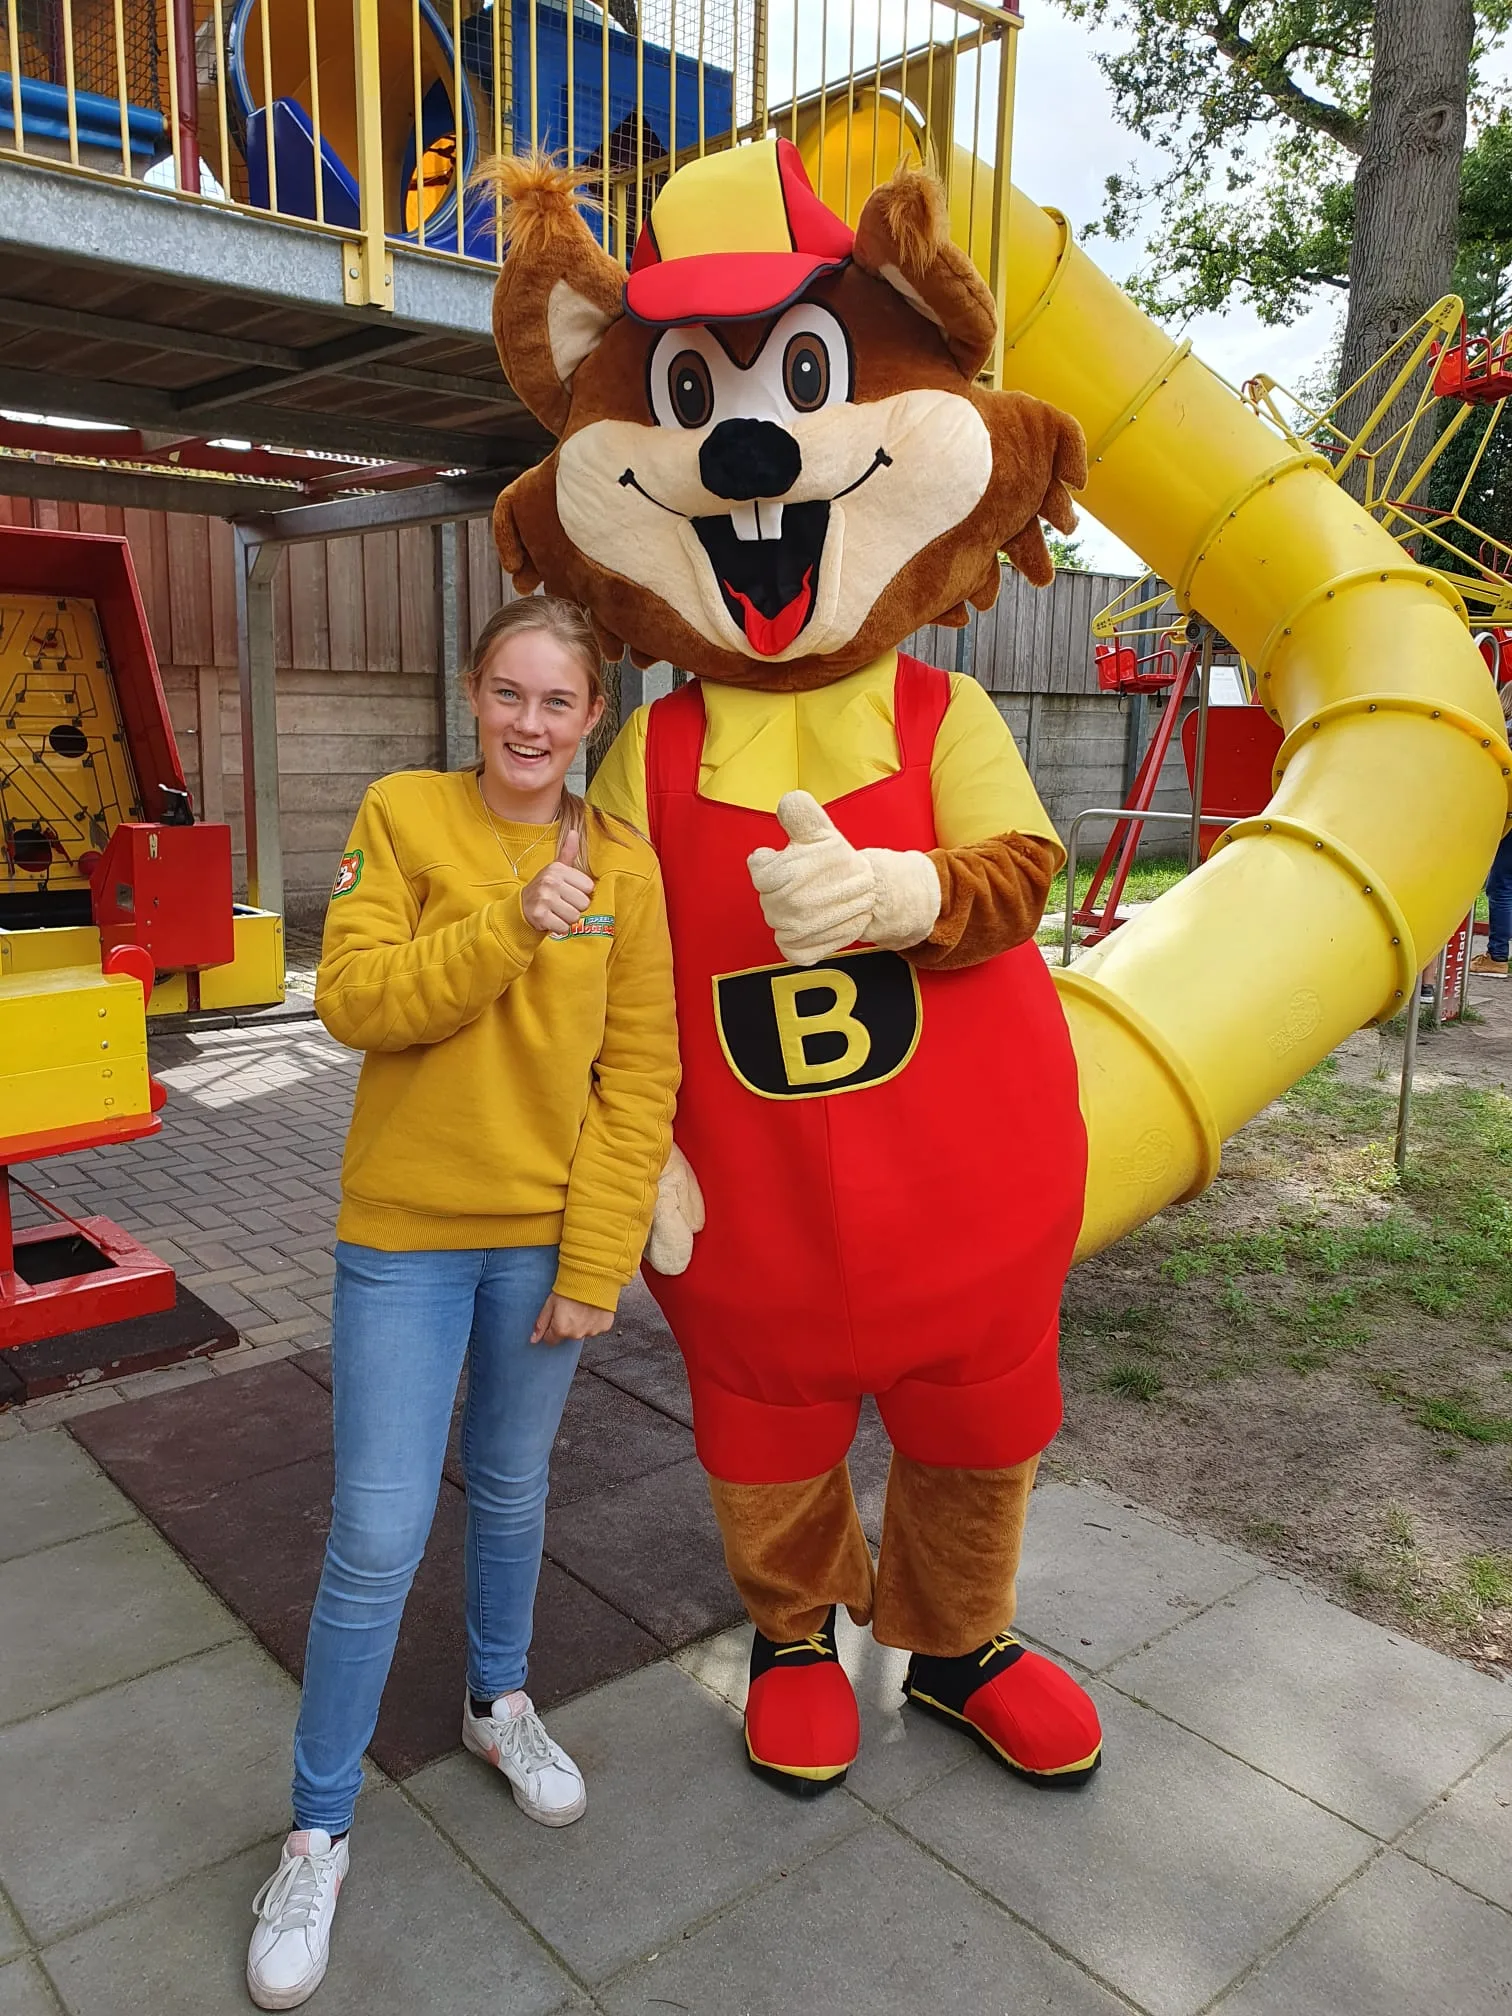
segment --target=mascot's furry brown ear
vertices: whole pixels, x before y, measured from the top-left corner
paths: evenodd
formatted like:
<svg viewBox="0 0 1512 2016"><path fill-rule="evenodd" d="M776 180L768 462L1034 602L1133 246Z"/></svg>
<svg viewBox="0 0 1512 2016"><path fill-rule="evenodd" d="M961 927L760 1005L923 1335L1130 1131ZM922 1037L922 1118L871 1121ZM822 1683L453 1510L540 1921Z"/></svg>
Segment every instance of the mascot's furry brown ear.
<svg viewBox="0 0 1512 2016"><path fill-rule="evenodd" d="M625 273L588 233L577 207L583 177L538 152L499 158L483 174L500 204L507 256L494 292L492 320L496 346L510 385L541 424L559 436L568 423L573 375L624 310ZM506 489L496 505L494 530L501 561L520 593L532 592L542 581L516 531Z"/></svg>
<svg viewBox="0 0 1512 2016"><path fill-rule="evenodd" d="M494 515L497 549L518 590L545 583L590 608L610 656L628 644L637 663L666 656L703 678L769 690L807 690L846 676L930 621L958 625L997 597L1001 553L1038 586L1054 574L1038 519L1068 533L1075 525L1069 491L1086 481L1085 447L1075 422L1042 402L975 383L996 335L992 297L965 254L950 241L945 194L933 176L905 169L869 197L854 235L813 196L789 143L769 141L701 162L696 197L680 202L674 176L643 231L628 281L582 220L577 176L536 155L502 161L490 173L502 200L507 251L493 306L496 342L508 378L534 414L560 437L558 450L502 493ZM756 311L729 290L729 233L758 156L772 168L771 230L792 248L757 255L793 263L793 287Z"/></svg>
<svg viewBox="0 0 1512 2016"><path fill-rule="evenodd" d="M965 378L974 379L991 356L997 328L991 294L966 253L951 241L945 190L933 177L905 170L873 192L863 209L855 237L855 265L887 283L938 330ZM1018 394L980 395L992 401L987 417L996 437L1004 437L1003 455L1027 464L1034 476L1029 488L1044 480L1034 513L1020 531L1004 539L1003 552L1034 586L1047 586L1055 573L1038 521L1043 518L1064 535L1073 531L1077 520L1069 491L1085 486L1087 475L1085 441L1077 424L1056 409ZM981 585L987 599L975 592L969 597L979 608L992 605L998 586L995 567ZM960 604L940 620L964 624L968 611Z"/></svg>

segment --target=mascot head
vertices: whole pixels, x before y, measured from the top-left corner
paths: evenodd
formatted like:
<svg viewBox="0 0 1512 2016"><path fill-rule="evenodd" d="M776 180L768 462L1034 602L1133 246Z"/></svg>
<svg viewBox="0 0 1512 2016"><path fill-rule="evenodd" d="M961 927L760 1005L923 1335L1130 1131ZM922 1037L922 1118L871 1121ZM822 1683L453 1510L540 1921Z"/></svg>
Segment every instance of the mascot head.
<svg viewBox="0 0 1512 2016"><path fill-rule="evenodd" d="M976 384L996 335L993 299L969 260L949 239L944 191L930 175L905 170L870 196L854 233L813 195L795 147L779 138L710 156L677 170L651 207L627 278L582 222L573 173L528 156L499 164L508 252L495 292L494 334L508 380L560 444L498 498L494 530L503 565L522 592L544 582L590 608L607 655L669 660L706 679L778 691L821 687L870 662L926 622L964 623L967 601L985 609L998 594L1000 551L1039 586L1053 574L1039 518L1068 533L1076 524L1068 491L1086 481L1085 446L1074 420L1039 401Z"/></svg>

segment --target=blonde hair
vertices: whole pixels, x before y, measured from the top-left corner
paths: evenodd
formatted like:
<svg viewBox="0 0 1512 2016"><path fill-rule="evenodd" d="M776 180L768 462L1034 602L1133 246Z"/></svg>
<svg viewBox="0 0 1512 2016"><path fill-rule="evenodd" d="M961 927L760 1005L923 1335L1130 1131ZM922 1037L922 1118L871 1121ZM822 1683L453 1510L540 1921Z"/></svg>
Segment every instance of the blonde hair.
<svg viewBox="0 0 1512 2016"><path fill-rule="evenodd" d="M544 632L576 662L587 683L590 711L594 702L608 702L601 651L590 617L579 604L551 595L531 595L508 601L495 611L478 633L463 674L464 689L474 701L489 658L513 637L535 631ZM589 811L584 798L563 786L557 859L570 833L578 835L578 867L592 875L589 859ZM602 815L593 810L593 825L605 830ZM481 754L473 768L480 776L485 766Z"/></svg>

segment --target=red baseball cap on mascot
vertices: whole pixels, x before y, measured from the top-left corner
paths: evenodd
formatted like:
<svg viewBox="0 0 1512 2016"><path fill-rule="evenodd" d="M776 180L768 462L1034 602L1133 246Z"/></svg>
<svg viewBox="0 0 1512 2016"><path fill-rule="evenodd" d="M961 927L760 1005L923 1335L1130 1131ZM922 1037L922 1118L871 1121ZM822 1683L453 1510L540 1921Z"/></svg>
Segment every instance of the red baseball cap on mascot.
<svg viewBox="0 0 1512 2016"><path fill-rule="evenodd" d="M838 269L851 258L854 234L814 193L793 142L779 138L712 154L684 166L662 187L638 236L626 292L626 307L635 319L655 326L739 320L772 314L796 300L817 274Z"/></svg>

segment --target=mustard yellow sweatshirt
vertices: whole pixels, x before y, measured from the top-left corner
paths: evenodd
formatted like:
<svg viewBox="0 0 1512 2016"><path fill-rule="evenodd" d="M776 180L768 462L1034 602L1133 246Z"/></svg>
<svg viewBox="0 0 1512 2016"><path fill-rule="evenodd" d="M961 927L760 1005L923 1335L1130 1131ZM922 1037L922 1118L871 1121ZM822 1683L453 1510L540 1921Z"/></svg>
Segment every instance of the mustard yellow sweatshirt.
<svg viewBox="0 0 1512 2016"><path fill-rule="evenodd" d="M545 938L525 921L520 891L553 858L556 829L492 821L471 772L402 772L375 782L363 799L330 899L316 990L317 1013L335 1039L365 1053L345 1155L338 1236L387 1251L560 1244L557 1292L609 1310L638 1265L667 1148L679 1072L670 949L660 875L651 847L620 822L590 815L589 860L596 888L588 911L566 938Z"/></svg>

